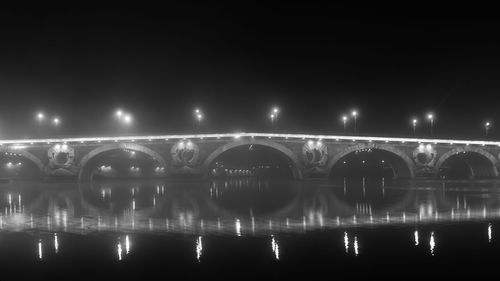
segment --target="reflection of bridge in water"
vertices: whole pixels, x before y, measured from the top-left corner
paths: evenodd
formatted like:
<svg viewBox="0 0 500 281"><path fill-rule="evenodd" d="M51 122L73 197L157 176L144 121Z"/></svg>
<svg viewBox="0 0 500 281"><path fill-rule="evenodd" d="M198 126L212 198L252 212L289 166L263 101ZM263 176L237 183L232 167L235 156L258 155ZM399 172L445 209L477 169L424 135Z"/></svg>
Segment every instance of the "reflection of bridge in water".
<svg viewBox="0 0 500 281"><path fill-rule="evenodd" d="M330 228L345 228L363 226L375 226L399 224L421 224L443 222L457 222L475 220L485 220L500 217L499 199L488 197L492 190L492 183L476 184L471 187L461 184L442 186L436 182L399 188L380 186L364 191L362 185L335 186L321 181L316 183L307 183L307 188L301 183L294 182L282 185L289 189L287 199L274 208L257 210L254 204L241 201L232 207L225 204L221 198L227 196L231 200L244 200L234 196L243 192L243 199L250 195L243 190L251 185L276 187L276 183L257 182L236 184L214 183L167 183L136 186L132 184L109 184L72 186L69 190L67 185L43 190L40 186L16 185L16 189L2 188L1 199L2 214L0 218L0 229L10 231L39 231L85 233L100 231L124 232L185 233L190 234L261 235L288 232L299 232ZM277 203L274 197L262 198L257 197L259 204L266 204L265 200ZM377 204L377 199L382 200L382 204ZM284 191L277 187L278 193ZM261 189L257 194L263 194Z"/></svg>

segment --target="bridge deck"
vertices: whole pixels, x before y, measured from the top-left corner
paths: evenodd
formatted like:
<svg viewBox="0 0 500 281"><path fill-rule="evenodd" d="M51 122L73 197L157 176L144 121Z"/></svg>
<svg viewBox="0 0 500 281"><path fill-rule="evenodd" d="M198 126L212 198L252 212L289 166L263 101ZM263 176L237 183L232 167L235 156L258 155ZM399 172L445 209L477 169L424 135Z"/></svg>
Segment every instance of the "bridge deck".
<svg viewBox="0 0 500 281"><path fill-rule="evenodd" d="M374 142L397 143L415 143L454 144L492 146L500 146L500 141L470 140L439 139L421 138L384 137L358 136L330 135L296 134L259 133L225 133L223 134L188 134L166 135L132 136L86 137L62 138L26 139L0 140L0 145L7 145L20 146L30 144L71 143L106 142L120 142L151 141L185 139L225 139L229 138L236 139L247 137L292 139L308 139L321 140L344 141L363 141Z"/></svg>

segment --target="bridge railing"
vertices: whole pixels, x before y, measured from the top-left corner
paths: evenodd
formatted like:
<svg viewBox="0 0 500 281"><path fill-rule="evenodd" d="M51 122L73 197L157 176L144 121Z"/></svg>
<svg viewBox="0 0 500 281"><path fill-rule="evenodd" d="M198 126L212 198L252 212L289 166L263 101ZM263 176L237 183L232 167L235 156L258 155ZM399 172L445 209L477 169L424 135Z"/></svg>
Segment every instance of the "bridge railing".
<svg viewBox="0 0 500 281"><path fill-rule="evenodd" d="M254 138L285 139L297 140L298 139L307 140L311 139L316 140L343 141L358 141L390 143L423 143L446 144L452 145L456 144L467 145L496 146L500 146L500 141L468 140L443 139L421 138L385 137L334 135L300 134L266 133L247 133L244 132L240 133L206 134L197 134L157 135L135 136L115 136L93 137L59 138L25 139L0 140L0 146L5 145L10 145L14 148L22 149L25 145L60 143L89 143L112 142L158 141L164 141L188 139L194 140L197 139L201 140L206 139L238 139L246 137Z"/></svg>

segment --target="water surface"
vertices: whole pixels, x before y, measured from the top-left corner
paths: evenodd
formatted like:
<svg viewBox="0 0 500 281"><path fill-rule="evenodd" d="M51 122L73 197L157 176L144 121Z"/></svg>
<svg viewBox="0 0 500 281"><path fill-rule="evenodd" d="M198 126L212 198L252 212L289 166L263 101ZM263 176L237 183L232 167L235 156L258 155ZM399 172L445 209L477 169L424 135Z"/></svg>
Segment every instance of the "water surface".
<svg viewBox="0 0 500 281"><path fill-rule="evenodd" d="M90 184L18 182L0 184L0 265L2 280L43 278L74 279L172 278L178 276L199 279L204 278L245 279L271 277L280 279L299 275L305 278L335 279L341 276L392 278L420 277L485 276L493 273L499 248L496 236L500 214L498 181L392 181L376 178L329 181L292 181L241 179L206 181L122 181L94 182Z"/></svg>

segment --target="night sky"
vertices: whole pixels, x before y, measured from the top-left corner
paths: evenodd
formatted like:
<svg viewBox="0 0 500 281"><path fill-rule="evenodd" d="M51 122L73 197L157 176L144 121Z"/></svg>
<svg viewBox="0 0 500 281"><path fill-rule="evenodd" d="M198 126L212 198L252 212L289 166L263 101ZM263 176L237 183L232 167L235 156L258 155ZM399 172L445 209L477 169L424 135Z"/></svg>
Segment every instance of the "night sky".
<svg viewBox="0 0 500 281"><path fill-rule="evenodd" d="M419 135L428 134L428 123L423 120L427 111L435 111L435 135L442 137L473 138L484 137L483 122L488 119L500 124L499 101L500 85L500 47L498 21L492 18L461 13L408 14L409 9L396 13L336 6L264 5L249 2L241 6L215 5L178 5L147 9L129 8L91 9L73 8L45 10L0 9L0 138L36 137L35 113L39 110L62 119L62 125L56 132L47 125L44 133L65 136L162 133L162 134L194 132L194 107L202 108L204 115L203 132L270 131L269 110L276 104L281 110L278 130L286 132L329 133L342 133L341 115L356 107L359 111L358 128L360 134L407 136L411 133L410 121L414 116L420 118ZM118 106L134 115L134 126L128 129L120 128L112 114ZM492 130L492 137L500 136L500 127Z"/></svg>

